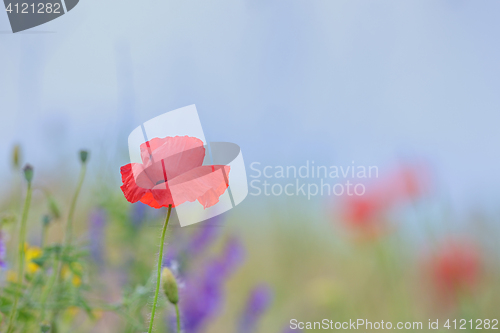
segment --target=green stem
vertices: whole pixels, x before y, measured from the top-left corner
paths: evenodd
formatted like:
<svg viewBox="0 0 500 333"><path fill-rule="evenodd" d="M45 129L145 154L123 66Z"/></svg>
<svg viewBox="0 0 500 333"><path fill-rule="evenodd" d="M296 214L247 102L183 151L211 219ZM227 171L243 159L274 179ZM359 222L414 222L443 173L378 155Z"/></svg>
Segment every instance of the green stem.
<svg viewBox="0 0 500 333"><path fill-rule="evenodd" d="M68 218L66 226L65 239L65 244L66 246L70 246L72 241L73 225L73 219L77 200L82 187L86 172L86 164L82 164L82 167L77 187L71 202Z"/></svg>
<svg viewBox="0 0 500 333"><path fill-rule="evenodd" d="M24 274L25 252L26 225L32 193L31 182L28 182L27 192L21 221L19 241L19 254L18 261L19 263L17 280L19 285L22 285L23 281ZM17 308L19 297L20 296L16 293L10 315L8 327L7 332L11 332L13 329L12 325L16 316L17 312Z"/></svg>
<svg viewBox="0 0 500 333"><path fill-rule="evenodd" d="M59 277L61 276L63 265L63 261L67 251L70 246L72 242L72 237L73 229L72 224L78 197L81 190L86 173L86 164L83 162L80 174L78 184L72 199L68 216L64 238L64 242L57 259L58 259L58 265L56 270L54 273L48 286L48 290L46 291L49 295L55 285L57 288ZM57 312L55 312L52 317L53 322L57 316ZM56 290L57 294L61 291Z"/></svg>
<svg viewBox="0 0 500 333"><path fill-rule="evenodd" d="M45 248L47 240L47 238L48 226L44 224L42 227L42 240L41 245L42 249Z"/></svg>
<svg viewBox="0 0 500 333"><path fill-rule="evenodd" d="M42 322L45 320L46 306L47 301L51 291L56 281L58 271L59 257L57 253L54 256L53 266L52 271L52 275L47 286L44 290L41 296L41 310L40 321Z"/></svg>
<svg viewBox="0 0 500 333"><path fill-rule="evenodd" d="M80 174L79 180L74 195L72 199L68 216L64 238L64 244L61 250L61 253L59 257L59 263L56 276L55 274L55 283L57 282L58 278L61 274L62 268L62 262L68 248L71 244L72 240L72 233L73 229L72 224L77 200L82 187L86 172L86 165L82 163L82 168Z"/></svg>
<svg viewBox="0 0 500 333"><path fill-rule="evenodd" d="M155 295L152 308L151 317L148 333L151 333L153 329L154 318L156 309L161 279L161 272L163 252L165 235L171 213L172 205L169 205L167 216L164 224L161 237L160 250L158 260L157 276L156 287Z"/></svg>
<svg viewBox="0 0 500 333"><path fill-rule="evenodd" d="M177 321L177 333L180 333L181 332L180 321L180 314L178 304L175 304L176 313Z"/></svg>

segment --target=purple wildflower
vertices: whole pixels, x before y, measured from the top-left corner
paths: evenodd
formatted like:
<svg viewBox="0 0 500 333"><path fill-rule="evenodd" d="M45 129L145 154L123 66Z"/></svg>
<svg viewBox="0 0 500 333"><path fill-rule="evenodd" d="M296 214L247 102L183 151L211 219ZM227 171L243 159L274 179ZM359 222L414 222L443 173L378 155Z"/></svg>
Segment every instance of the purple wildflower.
<svg viewBox="0 0 500 333"><path fill-rule="evenodd" d="M191 258L199 255L203 253L212 243L216 238L218 234L219 228L218 222L222 220L220 215L210 219L202 224L197 230L189 244L187 249Z"/></svg>
<svg viewBox="0 0 500 333"><path fill-rule="evenodd" d="M104 242L105 236L104 231L106 219L106 214L103 208L98 208L91 213L89 221L90 225L89 227L90 247L90 252L91 256L98 264L102 264L104 260L103 257L103 252Z"/></svg>
<svg viewBox="0 0 500 333"><path fill-rule="evenodd" d="M231 239L227 243L225 248L220 258L215 259L208 263L199 276L192 276L186 280L185 287L182 291L180 304L182 312L181 316L185 332L190 333L197 333L203 331L206 324L210 318L214 317L221 308L223 304L224 296L224 284L237 267L243 261L243 249L240 243L235 239Z"/></svg>
<svg viewBox="0 0 500 333"><path fill-rule="evenodd" d="M175 265L178 265L179 261L179 254L177 250L174 246L170 246L167 250L163 260L162 267L166 267L170 268Z"/></svg>
<svg viewBox="0 0 500 333"><path fill-rule="evenodd" d="M141 203L143 202L138 202L133 204L131 210L130 217L132 224L134 227L138 227L142 224L146 217L147 209L148 205Z"/></svg>
<svg viewBox="0 0 500 333"><path fill-rule="evenodd" d="M244 249L239 239L233 237L228 240L224 248L221 262L221 266L222 274L230 274L244 259L245 254Z"/></svg>
<svg viewBox="0 0 500 333"><path fill-rule="evenodd" d="M7 265L6 260L5 262L6 250L5 243L3 238L3 234L0 230L0 268L5 269Z"/></svg>
<svg viewBox="0 0 500 333"><path fill-rule="evenodd" d="M255 331L257 323L260 318L270 306L273 296L272 291L268 285L262 284L255 287L251 292L242 316L240 320L240 333L250 333Z"/></svg>
<svg viewBox="0 0 500 333"><path fill-rule="evenodd" d="M190 238L184 237L184 234L175 235L173 238L173 242L167 248L163 263L163 266L170 267L174 262L179 265L181 271L185 271L192 262L205 253L210 246L216 240L220 230L219 221L220 223L222 217L218 216L208 220L195 229Z"/></svg>

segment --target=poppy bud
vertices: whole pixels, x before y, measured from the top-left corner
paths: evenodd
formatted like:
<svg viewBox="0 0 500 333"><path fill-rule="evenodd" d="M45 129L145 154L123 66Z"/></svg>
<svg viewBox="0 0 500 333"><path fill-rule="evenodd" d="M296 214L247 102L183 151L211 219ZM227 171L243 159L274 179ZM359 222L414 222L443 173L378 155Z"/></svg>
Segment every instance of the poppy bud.
<svg viewBox="0 0 500 333"><path fill-rule="evenodd" d="M42 222L44 226L48 226L50 224L51 220L51 219L50 215L44 215L42 218Z"/></svg>
<svg viewBox="0 0 500 333"><path fill-rule="evenodd" d="M15 145L13 151L12 156L12 160L13 166L17 169L19 169L20 165L20 161L21 157L20 156L21 154L20 150L20 146L19 145Z"/></svg>
<svg viewBox="0 0 500 333"><path fill-rule="evenodd" d="M87 150L80 150L79 154L81 162L84 164L85 164L88 158L89 153L88 152Z"/></svg>
<svg viewBox="0 0 500 333"><path fill-rule="evenodd" d="M175 305L177 304L179 300L177 283L175 277L172 272L168 268L164 268L161 275L162 283L163 290L169 302Z"/></svg>
<svg viewBox="0 0 500 333"><path fill-rule="evenodd" d="M31 182L33 178L33 167L31 165L27 164L23 169L25 178L28 183L32 183Z"/></svg>

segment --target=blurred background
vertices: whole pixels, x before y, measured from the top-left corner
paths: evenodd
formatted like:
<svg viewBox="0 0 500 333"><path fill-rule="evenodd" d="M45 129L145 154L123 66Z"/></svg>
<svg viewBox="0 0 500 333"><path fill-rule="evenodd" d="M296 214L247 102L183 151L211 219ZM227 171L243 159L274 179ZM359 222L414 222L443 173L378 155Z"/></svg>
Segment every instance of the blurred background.
<svg viewBox="0 0 500 333"><path fill-rule="evenodd" d="M6 14L0 14L0 153L1 207L3 216L19 215L24 195L21 173L13 165L13 148L19 144L21 161L35 166L33 207L29 219L28 243L41 247L42 216L47 213L47 192L59 204L62 217L51 226L49 239L57 243L79 172L78 149L90 150L89 170L76 211L75 222L80 244L89 251L87 276L88 293L100 301L117 303L137 297L137 302L123 316L139 321L147 319L148 283L157 254L158 235L165 212L127 203L120 190L120 166L129 162L127 138L132 129L155 116L195 103L208 141L229 141L241 146L248 173L250 164L300 166L313 159L317 165L378 165L380 178L367 180L367 194L361 198L326 196L306 197L249 196L240 206L208 225L182 228L174 223L168 236L172 259L187 290L207 277L212 258L235 264L203 301L200 294L185 297L207 306L192 315L201 322L184 330L188 332L282 332L293 317L301 321L358 319L420 321L437 318L498 319L499 287L499 171L500 72L498 2L438 1L234 1L82 0L74 10L58 19L28 31L12 35ZM61 325L86 332L136 332L138 328L110 312L91 320L75 309ZM11 247L15 253L15 225L5 227L7 254L1 281L7 281ZM164 330L168 329L170 313L166 304L162 311ZM195 256L188 247L203 244ZM138 285L147 290L137 296Z"/></svg>

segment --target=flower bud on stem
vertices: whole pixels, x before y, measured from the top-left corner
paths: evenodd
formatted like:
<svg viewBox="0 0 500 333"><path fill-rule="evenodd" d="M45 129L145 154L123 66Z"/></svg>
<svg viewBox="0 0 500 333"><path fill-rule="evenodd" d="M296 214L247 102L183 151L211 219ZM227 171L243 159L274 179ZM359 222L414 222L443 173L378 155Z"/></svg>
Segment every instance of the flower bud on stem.
<svg viewBox="0 0 500 333"><path fill-rule="evenodd" d="M167 298L171 304L175 305L177 304L179 300L177 283L175 277L171 271L167 268L163 268L162 274L161 277L163 290Z"/></svg>
<svg viewBox="0 0 500 333"><path fill-rule="evenodd" d="M17 279L18 284L22 284L24 276L25 250L26 226L31 199L32 193L32 187L31 187L33 176L33 169L30 165L26 165L24 169L25 177L28 183L27 186L27 190L20 227L19 240L18 270ZM14 329L13 324L16 318L17 312L17 307L19 299L19 295L16 293L13 304L11 309L7 331L7 333L11 333Z"/></svg>
<svg viewBox="0 0 500 333"><path fill-rule="evenodd" d="M19 144L16 144L13 149L12 156L12 163L15 169L18 170L19 170L21 163L21 149Z"/></svg>
<svg viewBox="0 0 500 333"><path fill-rule="evenodd" d="M160 286L161 278L161 272L163 253L164 244L165 236L172 209L172 205L169 205L167 215L162 231L161 239L159 256L158 260L157 277L155 294L152 309L150 323L148 333L150 333L153 331L153 327L154 319L157 303Z"/></svg>
<svg viewBox="0 0 500 333"><path fill-rule="evenodd" d="M178 289L178 285L175 277L171 270L167 268L163 268L161 278L163 290L169 302L175 306L176 311L177 327L177 331L180 332L180 317L178 305L179 299Z"/></svg>
<svg viewBox="0 0 500 333"><path fill-rule="evenodd" d="M71 203L66 224L66 228L64 238L64 246L61 248L60 253L56 253L54 260L54 268L56 268L42 295L42 304L41 319L45 321L45 308L48 298L52 293L52 289L56 286L56 299L60 294L62 290L57 290L57 286L59 282L59 277L61 276L63 267L62 259L65 255L72 242L72 232L73 234L72 224L75 210L78 197L81 190L86 173L86 163L88 159L88 151L81 150L79 154L79 157L82 164L79 180L74 194Z"/></svg>
<svg viewBox="0 0 500 333"><path fill-rule="evenodd" d="M86 163L88 159L89 153L87 150L80 150L79 154L81 163L84 164Z"/></svg>
<svg viewBox="0 0 500 333"><path fill-rule="evenodd" d="M33 172L33 167L31 165L27 164L23 169L24 175L26 180L30 185L31 183L33 178L34 170Z"/></svg>

